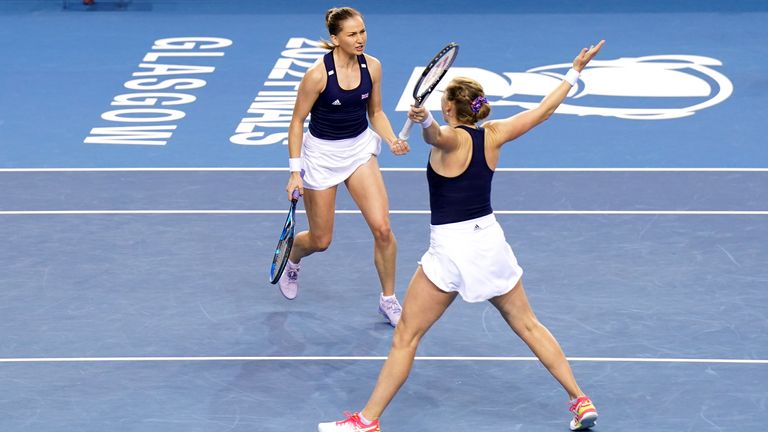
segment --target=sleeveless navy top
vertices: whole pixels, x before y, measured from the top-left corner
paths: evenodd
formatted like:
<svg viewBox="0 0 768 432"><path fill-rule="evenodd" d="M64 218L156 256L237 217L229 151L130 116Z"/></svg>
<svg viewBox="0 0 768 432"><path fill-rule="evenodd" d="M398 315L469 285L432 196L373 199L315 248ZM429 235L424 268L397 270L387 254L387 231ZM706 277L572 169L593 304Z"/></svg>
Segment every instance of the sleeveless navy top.
<svg viewBox="0 0 768 432"><path fill-rule="evenodd" d="M333 50L323 57L324 65L327 72L327 84L312 107L309 125L309 131L315 137L327 140L338 140L356 137L366 130L368 126L367 114L368 102L373 85L364 55L357 56L361 74L360 84L354 89L347 90L340 88L333 58Z"/></svg>
<svg viewBox="0 0 768 432"><path fill-rule="evenodd" d="M461 125L459 127L467 131L472 139L472 155L468 166L465 171L455 177L444 177L434 171L430 163L427 164L427 177L430 195L431 225L438 225L459 222L485 216L493 212L490 201L491 191L491 184L494 172L488 165L485 158L484 143L484 129L480 128L476 129Z"/></svg>

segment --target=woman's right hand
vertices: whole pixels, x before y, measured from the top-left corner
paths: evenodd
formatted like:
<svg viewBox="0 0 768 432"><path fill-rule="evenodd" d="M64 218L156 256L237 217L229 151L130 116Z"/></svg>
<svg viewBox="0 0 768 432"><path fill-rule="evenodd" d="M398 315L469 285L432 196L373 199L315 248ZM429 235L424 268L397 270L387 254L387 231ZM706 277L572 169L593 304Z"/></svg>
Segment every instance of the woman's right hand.
<svg viewBox="0 0 768 432"><path fill-rule="evenodd" d="M303 181L301 177L301 173L297 171L292 171L290 175L286 189L289 202L294 199L293 192L298 189L299 196L303 196Z"/></svg>
<svg viewBox="0 0 768 432"><path fill-rule="evenodd" d="M416 123L420 123L424 121L427 116L427 112L426 108L422 106L418 107L411 105L408 114L408 118L412 121Z"/></svg>

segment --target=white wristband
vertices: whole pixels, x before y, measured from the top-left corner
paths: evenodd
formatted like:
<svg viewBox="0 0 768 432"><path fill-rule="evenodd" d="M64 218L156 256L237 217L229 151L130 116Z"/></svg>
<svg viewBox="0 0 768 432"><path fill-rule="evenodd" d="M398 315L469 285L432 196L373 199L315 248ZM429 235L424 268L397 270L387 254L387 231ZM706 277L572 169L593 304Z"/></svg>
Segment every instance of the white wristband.
<svg viewBox="0 0 768 432"><path fill-rule="evenodd" d="M431 111L427 111L427 115L426 119L421 122L420 121L421 127L425 129L431 126L431 125L434 121L434 119L431 113Z"/></svg>
<svg viewBox="0 0 768 432"><path fill-rule="evenodd" d="M294 172L300 172L302 168L302 162L301 158L289 158L289 171Z"/></svg>
<svg viewBox="0 0 768 432"><path fill-rule="evenodd" d="M572 68L570 68L566 74L564 80L568 82L571 86L574 86L578 80L580 74L581 73Z"/></svg>

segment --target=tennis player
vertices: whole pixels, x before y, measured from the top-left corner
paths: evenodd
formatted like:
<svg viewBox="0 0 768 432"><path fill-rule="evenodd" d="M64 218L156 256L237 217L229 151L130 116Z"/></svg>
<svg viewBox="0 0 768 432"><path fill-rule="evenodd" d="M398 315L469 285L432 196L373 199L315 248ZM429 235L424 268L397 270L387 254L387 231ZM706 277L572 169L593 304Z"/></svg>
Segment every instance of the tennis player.
<svg viewBox="0 0 768 432"><path fill-rule="evenodd" d="M408 118L423 125L423 138L432 147L427 168L427 177L430 191L431 225L430 247L424 255L409 285L401 321L395 330L391 349L370 398L362 411L347 415L343 421L319 424L319 432L380 432L379 418L409 375L418 345L422 337L459 294L467 302L490 301L517 335L524 341L564 389L570 398L571 431L591 428L597 420L597 410L578 385L562 349L551 333L537 319L528 302L521 279L523 271L494 216L490 202L492 177L503 145L527 132L550 117L566 97L582 70L604 45L602 40L597 45L581 50L561 83L534 108L505 119L485 122L481 127L476 124L490 115L490 107L480 84L470 78L455 78L447 86L441 100L442 115L447 125L439 126L427 109L411 107Z"/></svg>
<svg viewBox="0 0 768 432"><path fill-rule="evenodd" d="M302 259L316 252L324 251L331 245L337 188L343 182L361 212L374 237L374 260L382 290L379 300L379 311L393 327L398 324L401 313L401 307L395 295L396 241L390 226L388 197L377 160L383 138L395 155L404 155L410 150L407 142L397 138L382 107L381 85L382 65L376 58L364 53L367 40L366 28L361 13L351 7L331 8L326 13L326 24L331 40L325 44L331 51L309 69L301 81L289 131L289 166L291 172L286 189L290 200L292 191L298 188L303 197L310 230L297 233L285 272L279 281L280 292L288 299L294 299L298 292L298 276ZM304 120L311 114L308 133L303 132Z"/></svg>

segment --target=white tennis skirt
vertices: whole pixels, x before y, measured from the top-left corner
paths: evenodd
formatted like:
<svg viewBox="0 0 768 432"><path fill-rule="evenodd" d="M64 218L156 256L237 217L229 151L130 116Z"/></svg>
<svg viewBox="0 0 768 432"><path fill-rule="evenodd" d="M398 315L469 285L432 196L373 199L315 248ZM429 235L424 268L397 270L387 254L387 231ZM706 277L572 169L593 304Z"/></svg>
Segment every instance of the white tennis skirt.
<svg viewBox="0 0 768 432"><path fill-rule="evenodd" d="M524 271L519 265L510 245L506 241L503 230L492 213L479 218L450 224L430 225L430 247L422 257L420 263L427 278L443 291L450 292L458 292L466 302L480 302L505 294L513 289L521 278Z"/></svg>
<svg viewBox="0 0 768 432"><path fill-rule="evenodd" d="M378 156L381 150L381 137L369 128L357 136L352 138L337 140L328 140L317 138L307 131L304 135L301 155L304 169L303 182L305 188L316 190L323 190L337 185L343 182L352 175L357 168L369 161L372 156Z"/></svg>

